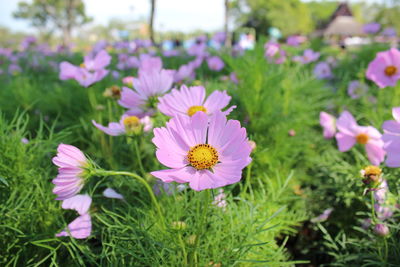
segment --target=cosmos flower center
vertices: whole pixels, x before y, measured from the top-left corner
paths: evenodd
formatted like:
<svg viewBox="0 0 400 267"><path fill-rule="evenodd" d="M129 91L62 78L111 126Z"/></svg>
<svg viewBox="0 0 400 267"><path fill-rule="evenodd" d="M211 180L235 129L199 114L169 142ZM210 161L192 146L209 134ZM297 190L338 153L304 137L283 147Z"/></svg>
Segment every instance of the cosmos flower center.
<svg viewBox="0 0 400 267"><path fill-rule="evenodd" d="M392 65L385 68L385 74L388 76L392 76L397 73L397 68L394 66Z"/></svg>
<svg viewBox="0 0 400 267"><path fill-rule="evenodd" d="M191 148L188 153L187 158L191 166L192 166L198 170L208 169L214 166L215 166L218 161L218 153L216 149L210 145L208 144L200 144Z"/></svg>
<svg viewBox="0 0 400 267"><path fill-rule="evenodd" d="M201 111L205 113L207 112L207 109L203 106L192 106L188 109L187 114L190 116L192 116L199 111Z"/></svg>
<svg viewBox="0 0 400 267"><path fill-rule="evenodd" d="M83 63L81 63L80 66L82 68L86 68L86 65Z"/></svg>
<svg viewBox="0 0 400 267"><path fill-rule="evenodd" d="M379 176L382 172L382 171L379 167L371 165L372 166L368 166L364 168L364 175L367 176L373 175L375 176Z"/></svg>
<svg viewBox="0 0 400 267"><path fill-rule="evenodd" d="M369 139L369 136L368 135L364 133L361 133L357 135L356 138L357 143L362 144L363 144L363 145L367 143Z"/></svg>
<svg viewBox="0 0 400 267"><path fill-rule="evenodd" d="M123 121L124 126L127 131L132 131L137 129L140 125L140 121L138 117L134 116L128 116L130 117L126 117Z"/></svg>

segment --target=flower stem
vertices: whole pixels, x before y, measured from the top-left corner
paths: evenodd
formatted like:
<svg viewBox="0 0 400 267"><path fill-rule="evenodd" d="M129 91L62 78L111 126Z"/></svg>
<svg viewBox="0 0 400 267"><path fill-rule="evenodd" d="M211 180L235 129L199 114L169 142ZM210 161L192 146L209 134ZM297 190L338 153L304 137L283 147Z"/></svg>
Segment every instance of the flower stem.
<svg viewBox="0 0 400 267"><path fill-rule="evenodd" d="M377 220L375 210L375 204L374 193L375 192L371 191L371 206L372 220L375 225L377 222Z"/></svg>
<svg viewBox="0 0 400 267"><path fill-rule="evenodd" d="M205 224L206 224L207 219L207 215L210 204L210 190L205 190L205 192L203 191L202 199L201 200L198 204L197 210L202 209L201 217L200 218L200 222L199 226L197 230L195 243L194 246L192 254L191 252L191 257L189 257L189 266L198 266L198 261L197 250L200 240L201 237L204 233L203 229Z"/></svg>
<svg viewBox="0 0 400 267"><path fill-rule="evenodd" d="M136 179L138 181L143 185L144 185L148 192L153 203L153 204L156 208L162 227L163 228L165 228L165 221L159 204L156 198L152 189L145 179L144 179L138 175L133 173L122 171L113 171L99 170L94 174L101 176L115 176L119 175L124 176L129 176Z"/></svg>
<svg viewBox="0 0 400 267"><path fill-rule="evenodd" d="M140 154L140 152L137 138L134 138L134 146L136 155L139 165L140 170L143 176L146 174L146 173L143 166L142 161Z"/></svg>

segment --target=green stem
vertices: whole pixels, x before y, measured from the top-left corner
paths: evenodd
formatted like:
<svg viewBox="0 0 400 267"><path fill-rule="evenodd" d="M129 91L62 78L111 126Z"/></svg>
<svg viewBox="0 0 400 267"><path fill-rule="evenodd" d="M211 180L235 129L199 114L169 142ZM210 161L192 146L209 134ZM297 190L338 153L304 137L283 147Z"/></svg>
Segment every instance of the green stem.
<svg viewBox="0 0 400 267"><path fill-rule="evenodd" d="M188 262L187 264L187 255L185 243L183 241L181 233L179 233L178 238L180 244L182 249L183 257L184 266L187 266Z"/></svg>
<svg viewBox="0 0 400 267"><path fill-rule="evenodd" d="M122 171L114 171L98 170L95 174L95 175L104 176L115 176L119 175L124 176L129 176L136 179L138 181L143 185L144 185L148 192L153 203L156 208L162 227L163 228L165 228L165 221L159 204L156 198L152 189L145 179L144 179L138 175L133 173Z"/></svg>
<svg viewBox="0 0 400 267"><path fill-rule="evenodd" d="M247 193L247 188L248 190L249 188L252 195L251 179L251 169L252 165L250 162L250 164L247 168L246 179L245 186L243 190L243 192Z"/></svg>
<svg viewBox="0 0 400 267"><path fill-rule="evenodd" d="M134 146L136 155L139 165L140 170L143 176L147 174L146 173L143 166L139 148L137 138L134 138Z"/></svg>
<svg viewBox="0 0 400 267"><path fill-rule="evenodd" d="M375 204L374 193L375 192L371 191L371 206L372 220L375 225L377 222L377 220L375 212Z"/></svg>
<svg viewBox="0 0 400 267"><path fill-rule="evenodd" d="M200 219L200 224L198 230L197 228L196 238L193 250L190 257L189 266L198 266L198 261L197 250L200 240L201 236L204 234L203 230L204 226L206 223L207 219L207 215L210 204L209 200L210 198L210 190L205 190L205 193L203 190L203 195L201 200L202 212ZM199 209L199 204L198 206L198 211Z"/></svg>

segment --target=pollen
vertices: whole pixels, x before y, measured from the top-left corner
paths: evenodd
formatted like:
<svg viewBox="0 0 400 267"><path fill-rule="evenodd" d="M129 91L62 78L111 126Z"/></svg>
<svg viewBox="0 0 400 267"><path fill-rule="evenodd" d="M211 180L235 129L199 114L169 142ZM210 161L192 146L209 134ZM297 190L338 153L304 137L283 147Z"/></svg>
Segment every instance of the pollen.
<svg viewBox="0 0 400 267"><path fill-rule="evenodd" d="M205 112L206 114L207 110L204 106L192 106L188 109L187 114L190 116L192 116L199 111Z"/></svg>
<svg viewBox="0 0 400 267"><path fill-rule="evenodd" d="M379 167L371 165L366 167L365 167L363 171L365 177L366 176L377 176L381 175L382 171Z"/></svg>
<svg viewBox="0 0 400 267"><path fill-rule="evenodd" d="M396 67L392 65L391 66L387 66L384 71L385 71L385 74L390 77L391 76L395 75L397 72L397 67Z"/></svg>
<svg viewBox="0 0 400 267"><path fill-rule="evenodd" d="M123 121L123 123L126 129L131 130L137 128L139 125L140 127L140 121L138 117L134 116L128 116L130 117L126 117Z"/></svg>
<svg viewBox="0 0 400 267"><path fill-rule="evenodd" d="M83 63L81 63L80 66L82 68L86 68L85 64Z"/></svg>
<svg viewBox="0 0 400 267"><path fill-rule="evenodd" d="M363 144L363 145L367 143L369 139L369 136L368 135L364 133L361 133L357 135L356 138L357 143L362 144Z"/></svg>
<svg viewBox="0 0 400 267"><path fill-rule="evenodd" d="M216 165L218 161L218 153L216 149L210 145L208 144L200 144L191 148L188 153L187 158L191 166L192 166L198 170L208 169Z"/></svg>

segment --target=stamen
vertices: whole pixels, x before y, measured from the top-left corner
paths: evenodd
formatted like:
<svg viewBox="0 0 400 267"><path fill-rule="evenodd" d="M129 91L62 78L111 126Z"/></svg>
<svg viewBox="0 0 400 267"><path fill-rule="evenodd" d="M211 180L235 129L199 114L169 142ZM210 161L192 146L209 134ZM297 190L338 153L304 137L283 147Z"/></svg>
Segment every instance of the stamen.
<svg viewBox="0 0 400 267"><path fill-rule="evenodd" d="M187 158L191 166L192 166L198 170L207 169L208 169L216 165L218 161L218 153L216 149L210 145L208 144L200 144L191 148L188 153Z"/></svg>
<svg viewBox="0 0 400 267"><path fill-rule="evenodd" d="M207 109L203 106L192 106L188 109L187 114L190 116L192 116L199 111L201 111L205 113L207 112Z"/></svg>

